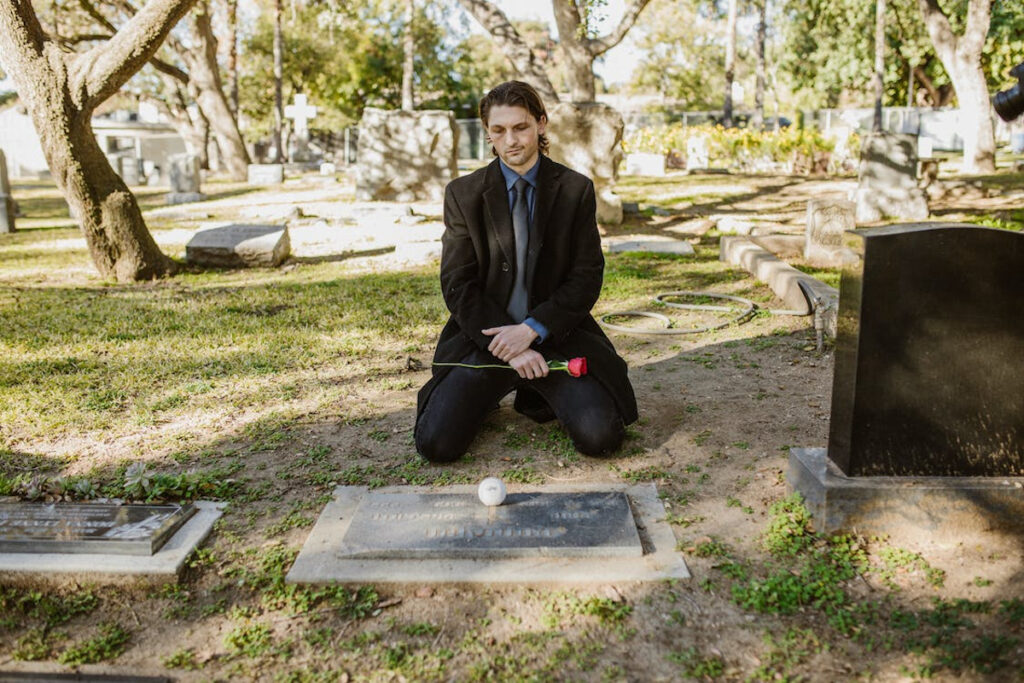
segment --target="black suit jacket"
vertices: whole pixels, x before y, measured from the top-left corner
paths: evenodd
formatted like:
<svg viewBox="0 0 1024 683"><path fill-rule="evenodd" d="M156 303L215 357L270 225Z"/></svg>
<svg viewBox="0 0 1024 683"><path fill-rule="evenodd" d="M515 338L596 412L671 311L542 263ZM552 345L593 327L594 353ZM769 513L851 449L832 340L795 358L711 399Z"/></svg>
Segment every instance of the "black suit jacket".
<svg viewBox="0 0 1024 683"><path fill-rule="evenodd" d="M586 356L589 373L611 392L626 425L637 419L637 407L625 364L590 313L600 294L604 263L596 221L596 203L593 183L586 177L541 155L527 261L528 314L549 329L548 340L536 347L548 360ZM476 346L486 351L492 339L480 330L516 323L505 311L516 275L515 241L506 183L496 159L486 167L451 182L446 188L444 204L445 233L442 238L441 283L443 296L451 315L441 334L433 361L458 362ZM434 366L432 379L418 393L418 413L422 410L432 390L451 368Z"/></svg>

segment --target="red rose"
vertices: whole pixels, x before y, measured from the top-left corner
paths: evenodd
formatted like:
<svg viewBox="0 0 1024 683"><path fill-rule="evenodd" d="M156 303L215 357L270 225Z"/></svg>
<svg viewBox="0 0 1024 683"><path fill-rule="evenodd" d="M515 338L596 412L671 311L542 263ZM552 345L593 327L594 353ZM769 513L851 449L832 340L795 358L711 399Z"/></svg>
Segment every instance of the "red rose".
<svg viewBox="0 0 1024 683"><path fill-rule="evenodd" d="M574 377L579 377L587 374L587 362L585 357L577 357L569 360L567 366L567 370L570 375Z"/></svg>

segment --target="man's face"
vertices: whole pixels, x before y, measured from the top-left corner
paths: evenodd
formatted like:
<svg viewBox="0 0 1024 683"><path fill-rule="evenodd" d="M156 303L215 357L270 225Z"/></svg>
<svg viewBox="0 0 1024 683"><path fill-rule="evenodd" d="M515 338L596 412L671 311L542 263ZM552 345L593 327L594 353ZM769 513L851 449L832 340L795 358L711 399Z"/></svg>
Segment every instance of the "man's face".
<svg viewBox="0 0 1024 683"><path fill-rule="evenodd" d="M539 135L544 133L547 121L543 115L538 122L525 108L517 106L498 105L491 108L488 114L487 131L488 138L502 161L511 169L522 175L536 163L538 156Z"/></svg>

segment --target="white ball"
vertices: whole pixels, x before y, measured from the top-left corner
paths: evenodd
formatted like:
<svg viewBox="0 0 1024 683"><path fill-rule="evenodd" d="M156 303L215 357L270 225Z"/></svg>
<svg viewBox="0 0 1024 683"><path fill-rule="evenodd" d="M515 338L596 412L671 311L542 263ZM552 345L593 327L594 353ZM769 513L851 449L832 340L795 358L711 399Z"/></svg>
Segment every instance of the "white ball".
<svg viewBox="0 0 1024 683"><path fill-rule="evenodd" d="M497 506L501 505L505 498L507 493L505 484L500 478L494 477L487 477L479 483L478 492L478 496L481 502L487 506Z"/></svg>

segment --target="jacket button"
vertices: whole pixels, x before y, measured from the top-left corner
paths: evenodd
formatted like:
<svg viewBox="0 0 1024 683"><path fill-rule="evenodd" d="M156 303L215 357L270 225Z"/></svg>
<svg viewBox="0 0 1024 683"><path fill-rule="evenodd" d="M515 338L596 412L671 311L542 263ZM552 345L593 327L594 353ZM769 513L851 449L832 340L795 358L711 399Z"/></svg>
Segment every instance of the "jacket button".
<svg viewBox="0 0 1024 683"><path fill-rule="evenodd" d="M508 262L503 262L502 261L501 266L502 271L506 272L509 271L510 267Z"/></svg>

